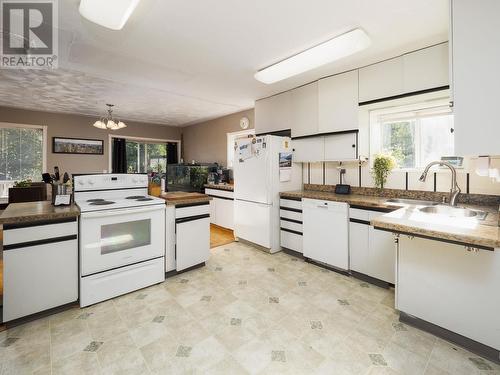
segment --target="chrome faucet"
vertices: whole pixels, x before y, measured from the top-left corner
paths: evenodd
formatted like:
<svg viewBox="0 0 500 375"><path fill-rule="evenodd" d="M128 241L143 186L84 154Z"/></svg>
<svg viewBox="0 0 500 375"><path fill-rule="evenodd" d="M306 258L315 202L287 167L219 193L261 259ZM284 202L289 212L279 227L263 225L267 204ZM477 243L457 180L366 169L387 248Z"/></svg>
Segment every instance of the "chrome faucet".
<svg viewBox="0 0 500 375"><path fill-rule="evenodd" d="M461 190L457 183L456 170L454 166L449 163L445 161L433 161L426 166L422 174L419 179L422 183L426 180L427 174L431 166L435 165L446 166L451 170L452 174L451 189L450 188L449 204L452 206L456 206L456 201Z"/></svg>

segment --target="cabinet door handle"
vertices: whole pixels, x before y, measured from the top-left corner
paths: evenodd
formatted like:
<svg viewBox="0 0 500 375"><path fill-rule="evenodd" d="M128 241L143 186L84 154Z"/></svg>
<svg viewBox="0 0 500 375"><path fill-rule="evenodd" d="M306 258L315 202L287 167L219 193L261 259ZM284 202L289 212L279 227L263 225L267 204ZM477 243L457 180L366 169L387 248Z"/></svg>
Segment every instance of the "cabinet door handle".
<svg viewBox="0 0 500 375"><path fill-rule="evenodd" d="M327 209L329 207L326 205L320 205L316 206L319 208L323 208Z"/></svg>

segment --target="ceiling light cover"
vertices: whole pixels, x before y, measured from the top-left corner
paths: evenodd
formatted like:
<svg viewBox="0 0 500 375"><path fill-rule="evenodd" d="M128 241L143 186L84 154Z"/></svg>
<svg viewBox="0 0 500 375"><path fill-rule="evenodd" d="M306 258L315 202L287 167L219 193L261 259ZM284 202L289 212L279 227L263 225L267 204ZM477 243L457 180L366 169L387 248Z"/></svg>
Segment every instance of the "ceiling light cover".
<svg viewBox="0 0 500 375"><path fill-rule="evenodd" d="M271 84L321 66L355 53L366 48L371 44L371 40L364 31L358 28L336 37L277 63L259 71L254 75L255 79L267 84Z"/></svg>
<svg viewBox="0 0 500 375"><path fill-rule="evenodd" d="M140 1L141 0L81 0L79 8L79 11L82 16L92 22L107 28L114 30L121 30Z"/></svg>

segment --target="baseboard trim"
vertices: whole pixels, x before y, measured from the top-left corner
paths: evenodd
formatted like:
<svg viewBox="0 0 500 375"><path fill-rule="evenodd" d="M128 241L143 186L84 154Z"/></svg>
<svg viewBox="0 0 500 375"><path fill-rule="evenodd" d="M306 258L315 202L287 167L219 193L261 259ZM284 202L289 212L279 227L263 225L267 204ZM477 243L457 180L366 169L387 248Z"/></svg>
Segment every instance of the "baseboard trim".
<svg viewBox="0 0 500 375"><path fill-rule="evenodd" d="M337 268L326 264L321 262L316 261L306 257L304 257L304 261L308 263L313 264L322 268L341 274L345 276L350 276L350 275L349 271Z"/></svg>
<svg viewBox="0 0 500 375"><path fill-rule="evenodd" d="M399 320L404 323L432 334L452 343L462 347L469 351L487 359L497 364L500 364L500 351L471 339L426 321L401 311Z"/></svg>
<svg viewBox="0 0 500 375"><path fill-rule="evenodd" d="M165 276L166 278L181 274L196 269L203 267L206 265L204 261L203 263L198 264L185 269L180 271L174 270L166 272Z"/></svg>
<svg viewBox="0 0 500 375"><path fill-rule="evenodd" d="M301 259L304 259L304 257L302 253L294 250L283 247L282 246L282 251L287 254Z"/></svg>
<svg viewBox="0 0 500 375"><path fill-rule="evenodd" d="M355 278L369 283L382 288L389 289L394 286L394 284L375 278L365 274L354 271L351 270L351 275Z"/></svg>

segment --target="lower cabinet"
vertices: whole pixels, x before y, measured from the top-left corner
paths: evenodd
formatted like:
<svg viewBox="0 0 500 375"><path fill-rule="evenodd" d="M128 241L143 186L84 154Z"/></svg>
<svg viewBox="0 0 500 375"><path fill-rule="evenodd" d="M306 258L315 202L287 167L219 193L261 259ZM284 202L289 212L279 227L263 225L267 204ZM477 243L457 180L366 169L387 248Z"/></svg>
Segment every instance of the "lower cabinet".
<svg viewBox="0 0 500 375"><path fill-rule="evenodd" d="M350 212L349 237L350 267L351 271L355 271L391 284L395 284L395 272L396 252L393 237L391 233L375 229L370 224L370 220L375 217L384 214L380 212L351 208Z"/></svg>
<svg viewBox="0 0 500 375"><path fill-rule="evenodd" d="M212 199L210 202L210 223L217 225L221 227L233 230L234 228L234 198L233 200L234 193L231 191L212 189L207 188L205 191L206 194L212 197Z"/></svg>
<svg viewBox="0 0 500 375"><path fill-rule="evenodd" d="M480 343L490 347L489 353L496 356L492 360L498 360L498 353L491 349L500 350L500 299L497 294L500 289L500 249L471 251L467 246L422 238L400 235L398 244L396 298L396 308L402 312L463 336L461 346L464 336L475 341L474 347L478 350Z"/></svg>
<svg viewBox="0 0 500 375"><path fill-rule="evenodd" d="M280 244L282 248L292 250L299 253L303 253L303 238L302 215L302 200L282 199L280 201Z"/></svg>
<svg viewBox="0 0 500 375"><path fill-rule="evenodd" d="M38 225L26 224L12 225L6 224L3 228L3 284L3 323L67 304L78 300L78 242L77 238L78 228L77 219L73 218L63 222L46 223Z"/></svg>
<svg viewBox="0 0 500 375"><path fill-rule="evenodd" d="M210 208L208 202L201 204L188 204L175 206L171 205L166 207L166 245L165 268L167 272L174 271L181 271L186 269L203 263L208 260L210 253Z"/></svg>

